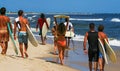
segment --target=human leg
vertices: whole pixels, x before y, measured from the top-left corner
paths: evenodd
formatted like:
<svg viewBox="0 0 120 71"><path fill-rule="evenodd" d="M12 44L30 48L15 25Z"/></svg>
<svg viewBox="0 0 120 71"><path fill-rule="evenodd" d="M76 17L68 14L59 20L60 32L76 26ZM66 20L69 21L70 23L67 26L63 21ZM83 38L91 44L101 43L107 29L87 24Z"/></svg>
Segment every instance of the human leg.
<svg viewBox="0 0 120 71"><path fill-rule="evenodd" d="M92 63L93 62L89 61L89 70L92 71Z"/></svg>
<svg viewBox="0 0 120 71"><path fill-rule="evenodd" d="M0 43L2 49L1 54L4 55L5 53L5 43L3 42Z"/></svg>
<svg viewBox="0 0 120 71"><path fill-rule="evenodd" d="M24 47L25 45L24 49L24 53L27 58L28 56L27 52L28 44L26 43L24 43Z"/></svg>
<svg viewBox="0 0 120 71"><path fill-rule="evenodd" d="M63 51L64 52L60 46L58 46L59 56L61 65L63 65L64 64L63 59L64 59L63 55Z"/></svg>
<svg viewBox="0 0 120 71"><path fill-rule="evenodd" d="M23 51L23 43L19 43L19 48L21 53L21 57L24 58Z"/></svg>
<svg viewBox="0 0 120 71"><path fill-rule="evenodd" d="M94 62L94 71L97 71L98 67L98 62Z"/></svg>
<svg viewBox="0 0 120 71"><path fill-rule="evenodd" d="M6 40L5 45L5 54L6 54L8 46L8 42Z"/></svg>

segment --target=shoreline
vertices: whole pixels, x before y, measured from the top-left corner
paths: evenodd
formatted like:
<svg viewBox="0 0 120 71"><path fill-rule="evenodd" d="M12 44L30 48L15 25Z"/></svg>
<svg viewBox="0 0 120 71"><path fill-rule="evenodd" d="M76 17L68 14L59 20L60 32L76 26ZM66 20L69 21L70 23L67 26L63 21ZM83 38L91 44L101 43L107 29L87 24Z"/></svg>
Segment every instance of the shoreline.
<svg viewBox="0 0 120 71"><path fill-rule="evenodd" d="M50 62L49 62L41 58L48 57L57 57L49 52L52 52L53 47L52 49L51 46L53 45L48 44L44 45L40 45L40 43L38 47L34 47L29 41L28 45L29 43L28 47L28 51L27 52L29 56L28 58L24 58L24 59L20 57L20 52L18 48L18 53L19 53L16 57L16 55L14 51L12 44L11 46L11 41L10 39L7 52L6 56L0 55L0 71L10 71L8 70L15 71L79 71L79 70L69 67L65 65L63 65L63 66L57 63L58 64ZM17 43L16 43L18 47L18 43L16 40ZM1 52L1 47L0 50Z"/></svg>

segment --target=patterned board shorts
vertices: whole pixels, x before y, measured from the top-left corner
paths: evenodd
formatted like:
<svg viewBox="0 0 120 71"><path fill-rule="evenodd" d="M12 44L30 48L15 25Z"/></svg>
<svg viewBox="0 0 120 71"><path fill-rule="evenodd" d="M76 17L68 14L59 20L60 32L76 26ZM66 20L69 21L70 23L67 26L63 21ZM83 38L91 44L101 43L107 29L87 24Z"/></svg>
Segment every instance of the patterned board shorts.
<svg viewBox="0 0 120 71"><path fill-rule="evenodd" d="M18 39L19 43L26 43L27 45L28 41L28 36L26 32L19 32L18 35Z"/></svg>

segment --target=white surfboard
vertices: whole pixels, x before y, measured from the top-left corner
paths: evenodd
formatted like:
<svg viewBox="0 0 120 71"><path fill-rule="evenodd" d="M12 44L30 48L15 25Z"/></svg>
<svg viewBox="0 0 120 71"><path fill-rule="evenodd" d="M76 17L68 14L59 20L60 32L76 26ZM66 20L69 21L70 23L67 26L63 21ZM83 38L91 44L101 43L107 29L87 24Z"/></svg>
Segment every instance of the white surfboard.
<svg viewBox="0 0 120 71"><path fill-rule="evenodd" d="M48 29L46 23L44 23L42 29L42 36L45 37L48 31ZM45 20L47 20L48 26L49 28L50 24L50 20L52 19L48 18Z"/></svg>
<svg viewBox="0 0 120 71"><path fill-rule="evenodd" d="M105 41L106 52L109 58L113 63L117 62L117 60L116 55L114 51L110 46L106 39L104 39Z"/></svg>
<svg viewBox="0 0 120 71"><path fill-rule="evenodd" d="M32 45L36 47L38 46L38 44L37 40L34 36L28 25L26 23L27 28L28 38Z"/></svg>
<svg viewBox="0 0 120 71"><path fill-rule="evenodd" d="M103 56L105 60L105 63L108 64L108 60L107 57L104 46L103 45L100 39L98 38L99 43L98 41L98 43L99 49Z"/></svg>
<svg viewBox="0 0 120 71"><path fill-rule="evenodd" d="M67 31L65 35L65 37L74 37L75 36L74 32L70 31Z"/></svg>

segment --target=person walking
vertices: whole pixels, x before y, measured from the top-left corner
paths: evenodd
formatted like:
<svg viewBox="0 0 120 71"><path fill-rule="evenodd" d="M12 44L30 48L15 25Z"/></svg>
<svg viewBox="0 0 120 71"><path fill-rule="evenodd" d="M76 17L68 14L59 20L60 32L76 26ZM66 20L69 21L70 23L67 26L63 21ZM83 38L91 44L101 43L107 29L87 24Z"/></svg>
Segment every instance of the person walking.
<svg viewBox="0 0 120 71"><path fill-rule="evenodd" d="M36 31L38 31L38 26L40 31L39 34L40 36L41 34L42 45L45 45L46 43L45 44L46 36L44 38L42 35L42 30L43 24L46 24L48 29L49 29L48 24L46 20L45 16L42 12L39 19L38 17L38 21L36 27Z"/></svg>
<svg viewBox="0 0 120 71"><path fill-rule="evenodd" d="M108 38L107 35L103 32L104 28L104 26L103 25L99 25L98 30L98 34L99 38L104 46L105 41L104 43L104 39L106 39L108 42ZM104 71L105 61L105 60L101 52L99 52L99 58L98 62L100 71Z"/></svg>
<svg viewBox="0 0 120 71"><path fill-rule="evenodd" d="M29 25L29 23L27 19L23 17L24 13L23 10L19 10L18 13L18 18L15 19L14 26L14 37L15 41L17 36L16 35L16 30L18 27L18 36L19 48L21 53L21 57L24 58L24 54L27 58L28 56L27 52L28 46L28 40L27 27L26 25L30 26ZM24 52L23 49L23 44L24 46Z"/></svg>
<svg viewBox="0 0 120 71"><path fill-rule="evenodd" d="M84 37L83 47L85 47L83 49L85 54L88 54L89 62L89 70L92 71L92 66L94 65L94 71L97 71L98 65L99 52L98 43L98 32L95 31L95 24L94 23L90 23L89 25L89 29L91 29L87 32L86 33ZM87 43L86 45L87 42L88 40L88 46L89 44L88 51L86 47ZM94 64L93 63L94 61Z"/></svg>
<svg viewBox="0 0 120 71"><path fill-rule="evenodd" d="M9 33L8 29L7 24L10 24L11 31L12 29L12 24L10 22L10 18L5 15L6 11L6 8L4 7L3 6L0 10L0 45L2 49L1 53L2 55L6 55L7 50L8 46L9 37Z"/></svg>

